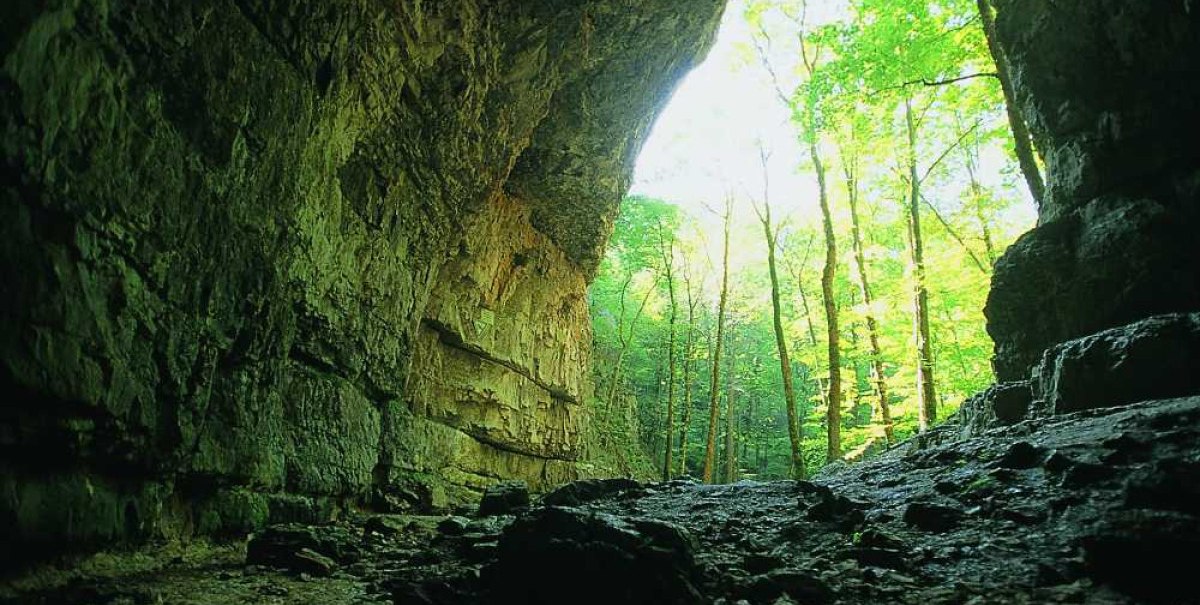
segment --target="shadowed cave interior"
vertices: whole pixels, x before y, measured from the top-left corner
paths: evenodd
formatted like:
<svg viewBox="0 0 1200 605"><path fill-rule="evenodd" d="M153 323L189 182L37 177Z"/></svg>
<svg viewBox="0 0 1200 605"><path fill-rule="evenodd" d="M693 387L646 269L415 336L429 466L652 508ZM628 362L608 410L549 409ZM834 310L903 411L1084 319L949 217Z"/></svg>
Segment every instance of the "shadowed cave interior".
<svg viewBox="0 0 1200 605"><path fill-rule="evenodd" d="M598 431L589 296L643 143L679 80L706 57L726 8L724 0L571 1L235 0L108 2L9 0L0 10L0 110L4 132L0 252L0 603L1106 603L1198 603L1190 572L1200 543L1200 156L1200 7L1183 0L982 0L1013 112L1027 125L1046 174L1036 225L995 260L985 311L996 383L965 401L954 417L855 464L832 464L802 480L708 484L688 478L634 477L608 463Z"/></svg>

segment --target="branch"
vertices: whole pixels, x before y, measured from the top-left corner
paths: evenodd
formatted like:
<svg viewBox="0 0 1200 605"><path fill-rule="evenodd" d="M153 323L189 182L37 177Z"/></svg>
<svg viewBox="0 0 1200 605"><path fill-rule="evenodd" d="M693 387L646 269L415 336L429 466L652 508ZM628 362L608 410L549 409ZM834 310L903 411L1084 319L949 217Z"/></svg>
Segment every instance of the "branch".
<svg viewBox="0 0 1200 605"><path fill-rule="evenodd" d="M763 145L761 140L758 140L758 147L763 179L763 208L760 208L758 203L753 196L749 196L754 211L760 221L765 227L770 227L770 213L768 164L771 153L767 151Z"/></svg>
<svg viewBox="0 0 1200 605"><path fill-rule="evenodd" d="M758 28L759 35L766 40L767 48L764 49L758 38L753 35L751 37L761 64L768 73L775 93L785 107L790 107L790 100L786 94L782 90L779 79L773 65L770 63L768 51L771 43L769 35L760 24Z"/></svg>
<svg viewBox="0 0 1200 605"><path fill-rule="evenodd" d="M913 86L920 85L928 87L938 87L956 83L967 80L979 78L993 78L999 81L999 74L996 72L980 72L952 78L936 80L923 78L907 81L897 85L886 87L876 90L874 94L888 92L905 89Z"/></svg>
<svg viewBox="0 0 1200 605"><path fill-rule="evenodd" d="M665 237L667 230L660 216L657 221L657 237L659 244L659 251L663 265L663 269L668 280L671 281L673 276L673 269L675 254L675 237L672 231L669 238Z"/></svg>
<svg viewBox="0 0 1200 605"><path fill-rule="evenodd" d="M914 80L904 83L905 86L910 85L921 84L928 87L934 87L947 85L975 78L988 77L999 80L999 74L995 72L980 72L952 78L937 80L920 79Z"/></svg>
<svg viewBox="0 0 1200 605"><path fill-rule="evenodd" d="M937 166L972 133L979 127L980 123L978 120L971 128L963 132L953 144L944 150L936 160L930 165L922 176L918 180L918 185L923 183Z"/></svg>
<svg viewBox="0 0 1200 605"><path fill-rule="evenodd" d="M973 251L967 245L963 239L957 234L937 209L922 193L920 196L926 207L930 209L946 231L964 250L972 260L978 269L986 276L989 272L986 267Z"/></svg>

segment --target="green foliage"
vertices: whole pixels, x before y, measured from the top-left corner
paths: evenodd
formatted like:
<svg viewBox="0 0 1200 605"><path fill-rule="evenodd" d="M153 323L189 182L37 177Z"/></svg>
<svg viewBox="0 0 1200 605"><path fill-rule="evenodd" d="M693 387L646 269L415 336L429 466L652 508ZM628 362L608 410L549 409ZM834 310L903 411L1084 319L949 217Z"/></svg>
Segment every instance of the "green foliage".
<svg viewBox="0 0 1200 605"><path fill-rule="evenodd" d="M990 342L982 313L994 258L1030 224L1029 202L1022 196L1001 94L973 3L968 0L851 0L842 19L817 19L794 1L754 0L746 3L746 20L757 34L759 56L774 62L783 46L794 56L791 65L769 65L777 88L789 103L796 139L818 145L828 172L839 258L834 287L839 311L843 382L842 441L848 459L868 455L884 446L872 377L866 307L860 294L850 236L847 177L854 177L867 274L870 278L886 383L897 439L917 432L916 362L913 315L913 270L909 258L907 136L902 108L912 102L918 125L916 153L923 196L920 209L940 419L948 417L964 399L992 382ZM715 279L721 267L706 257L705 216L652 198L627 197L607 255L591 291L596 357L597 394L606 392L630 325L638 324L624 355L617 391L623 393L637 427L626 441L659 461L665 444L667 297L660 241L665 232L678 243L673 263L680 307L685 276L701 299L691 328L681 307L678 343L690 329L695 347L679 351L678 365L691 361L691 401L683 401L682 368L675 388L680 407L691 406L687 457L690 475L698 476L705 440L711 351L716 322ZM785 406L772 324L764 238L753 213L736 211L733 232L734 260L721 398L735 396L739 467L744 477L787 478L789 454ZM825 464L825 378L828 370L820 285L823 237L818 218L793 216L780 221L778 250L782 305L804 433L803 454L811 470ZM796 203L791 192L774 194ZM646 312L634 317L643 298Z"/></svg>

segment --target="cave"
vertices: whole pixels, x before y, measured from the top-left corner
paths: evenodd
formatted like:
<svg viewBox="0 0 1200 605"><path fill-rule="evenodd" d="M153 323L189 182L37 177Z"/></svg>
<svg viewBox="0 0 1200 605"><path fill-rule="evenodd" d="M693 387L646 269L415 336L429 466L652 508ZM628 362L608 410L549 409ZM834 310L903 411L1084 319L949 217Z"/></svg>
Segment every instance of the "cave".
<svg viewBox="0 0 1200 605"><path fill-rule="evenodd" d="M1045 164L1046 182L1036 225L996 260L985 311L997 382L965 402L956 417L861 463L832 467L809 480L718 485L631 479L596 465L589 285L596 276L641 147L679 80L704 60L726 8L724 0L534 1L225 0L106 2L9 0L0 10L0 102L5 129L0 259L0 603L330 603L1197 603L1189 573L1200 542L1200 248L1200 11L1188 0L992 0L1013 110L1025 120Z"/></svg>

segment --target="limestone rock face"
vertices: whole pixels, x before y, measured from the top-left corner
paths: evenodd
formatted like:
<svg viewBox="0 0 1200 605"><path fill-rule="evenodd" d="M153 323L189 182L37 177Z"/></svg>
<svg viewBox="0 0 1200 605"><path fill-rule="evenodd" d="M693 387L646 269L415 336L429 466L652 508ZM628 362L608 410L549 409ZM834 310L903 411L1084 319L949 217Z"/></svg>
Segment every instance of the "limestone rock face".
<svg viewBox="0 0 1200 605"><path fill-rule="evenodd" d="M586 416L588 325L583 299L640 143L672 85L707 51L724 2L459 0L449 2L194 0L155 3L15 0L0 9L0 127L3 131L0 209L0 532L9 548L78 546L183 532L242 532L272 520L318 517L366 500L394 506L447 506L502 478L526 479L535 488L574 478Z"/></svg>
<svg viewBox="0 0 1200 605"><path fill-rule="evenodd" d="M1200 137L1200 11L1186 2L1133 2L1125 0L1067 0L1050 5L1036 0L996 0L998 33L1008 54L1020 106L1046 162L1049 194L1040 212L1039 226L1018 240L997 263L986 311L989 332L996 342L994 365L999 381L1023 380L1049 346L1157 314L1200 310L1200 248L1194 235L1200 230L1200 157L1195 143Z"/></svg>
<svg viewBox="0 0 1200 605"><path fill-rule="evenodd" d="M1100 408L1129 405L1149 400L1200 395L1200 313L1160 315L1056 345L1046 350L1026 380L994 385L964 402L958 419L964 436L976 436L988 430L1024 421Z"/></svg>
<svg viewBox="0 0 1200 605"><path fill-rule="evenodd" d="M1037 398L1029 413L1034 416L1071 413L1080 410L1131 404L1150 399L1163 399L1200 394L1200 313L1158 316L1058 345L1047 350L1033 374Z"/></svg>

